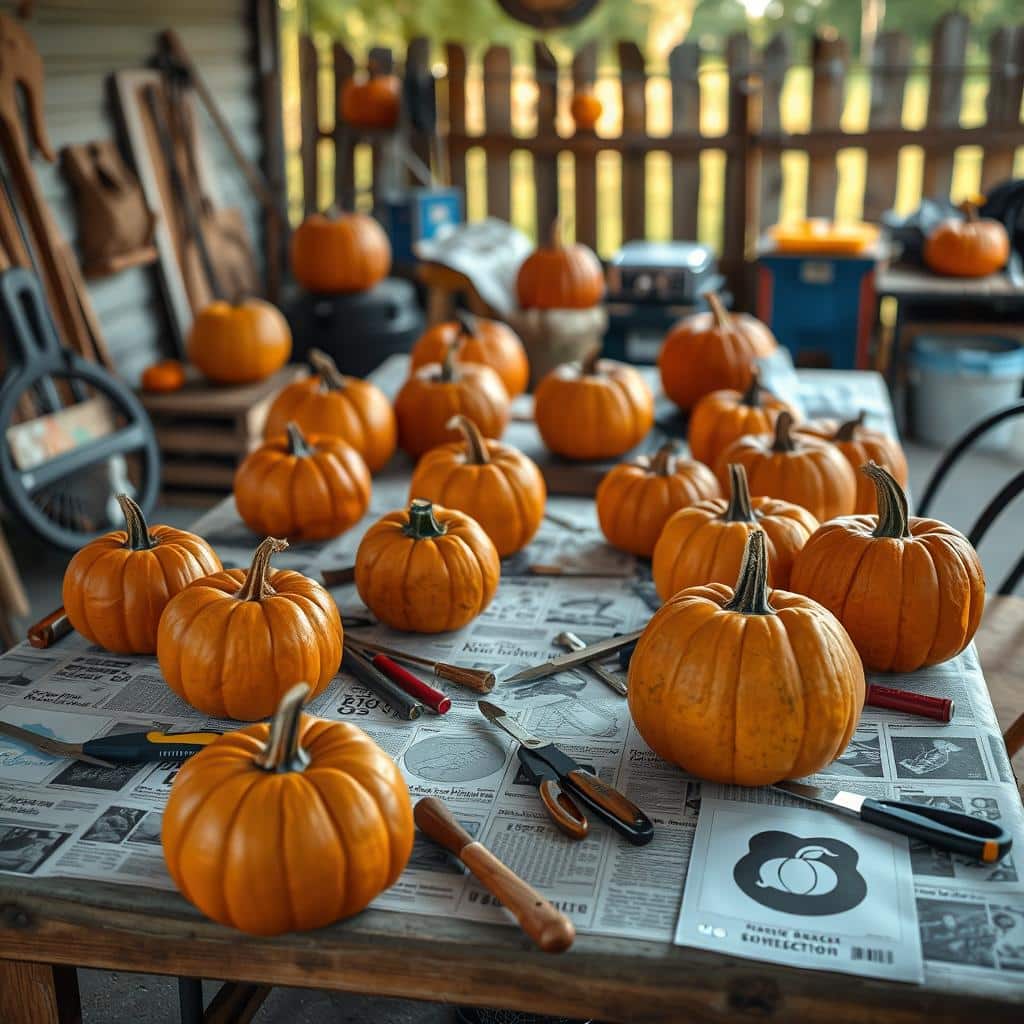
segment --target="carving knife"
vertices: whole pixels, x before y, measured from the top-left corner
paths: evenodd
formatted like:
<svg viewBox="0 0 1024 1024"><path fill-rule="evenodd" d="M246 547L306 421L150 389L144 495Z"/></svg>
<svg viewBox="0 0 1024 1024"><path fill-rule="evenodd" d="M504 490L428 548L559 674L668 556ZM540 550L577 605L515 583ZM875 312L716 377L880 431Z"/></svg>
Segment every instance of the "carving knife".
<svg viewBox="0 0 1024 1024"><path fill-rule="evenodd" d="M567 652L541 664L524 669L504 680L505 683L515 683L540 679L594 660L615 652L620 648L636 642L643 633L643 629L608 638L589 645L578 651Z"/></svg>
<svg viewBox="0 0 1024 1024"><path fill-rule="evenodd" d="M627 686L625 681L615 673L597 664L590 663L586 666L590 672L621 696L627 696ZM554 642L570 651L580 651L585 650L587 645L576 633L567 630L560 633L556 636Z"/></svg>

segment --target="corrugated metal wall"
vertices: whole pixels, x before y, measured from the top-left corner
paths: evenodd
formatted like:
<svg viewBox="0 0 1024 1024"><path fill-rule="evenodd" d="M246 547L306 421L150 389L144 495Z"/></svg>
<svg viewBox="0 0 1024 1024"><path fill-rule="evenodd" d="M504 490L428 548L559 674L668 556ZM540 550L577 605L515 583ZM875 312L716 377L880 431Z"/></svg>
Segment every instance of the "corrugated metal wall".
<svg viewBox="0 0 1024 1024"><path fill-rule="evenodd" d="M39 0L26 26L44 59L46 74L46 121L54 147L117 136L108 78L112 71L140 67L153 55L158 31L171 26L178 30L249 156L258 161L261 148L249 0ZM133 384L141 370L159 356L172 353L155 269L131 269L109 278L89 282L91 294L120 373ZM204 137L224 203L245 208L252 237L259 240L258 211L225 146L203 117ZM74 211L65 181L58 170L37 158L38 176L63 232L73 240L76 234ZM17 5L9 0L0 0L0 9L11 13Z"/></svg>

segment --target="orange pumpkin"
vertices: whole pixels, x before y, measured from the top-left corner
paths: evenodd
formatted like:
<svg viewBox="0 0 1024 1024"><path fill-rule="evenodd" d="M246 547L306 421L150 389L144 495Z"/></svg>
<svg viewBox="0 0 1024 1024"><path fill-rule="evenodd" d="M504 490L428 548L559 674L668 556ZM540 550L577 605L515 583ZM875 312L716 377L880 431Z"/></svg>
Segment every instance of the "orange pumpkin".
<svg viewBox="0 0 1024 1024"><path fill-rule="evenodd" d="M852 514L856 501L856 484L855 473L841 453L832 445L818 438L794 433L792 416L784 410L777 416L774 434L747 435L737 440L722 453L716 465L716 473L723 486L728 483L730 463L741 463L745 468L752 494L777 498L800 505L821 521Z"/></svg>
<svg viewBox="0 0 1024 1024"><path fill-rule="evenodd" d="M524 309L581 309L590 308L600 303L605 293L605 280L601 265L593 251L579 242L566 246L561 243L560 222L556 219L551 226L548 246L537 248L522 264L518 272L516 286L519 305Z"/></svg>
<svg viewBox="0 0 1024 1024"><path fill-rule="evenodd" d="M961 207L964 214L963 219L949 219L939 224L926 239L923 254L925 264L936 273L959 277L983 277L1002 269L1007 263L1010 253L1009 237L1003 224L997 220L979 217L974 203L964 202Z"/></svg>
<svg viewBox="0 0 1024 1024"><path fill-rule="evenodd" d="M195 318L187 339L188 358L213 382L228 384L250 383L270 377L287 362L291 353L292 339L287 321L275 306L257 298L245 298L234 303L218 300L205 307Z"/></svg>
<svg viewBox="0 0 1024 1024"><path fill-rule="evenodd" d="M147 367L142 373L140 382L143 390L150 392L171 392L179 390L184 386L186 378L184 366L180 361L173 359L167 359Z"/></svg>
<svg viewBox="0 0 1024 1024"><path fill-rule="evenodd" d="M777 348L776 339L767 326L752 316L728 313L716 294L708 293L705 297L711 308L710 312L694 314L678 322L668 333L659 352L658 365L664 391L672 401L682 409L690 409L703 396L717 390L728 389L742 392L750 388L756 359L771 355Z"/></svg>
<svg viewBox="0 0 1024 1024"><path fill-rule="evenodd" d="M735 590L719 582L680 590L648 622L631 659L628 681L628 703L633 720L642 737L658 755L700 778L730 784L758 786L813 774L832 762L844 750L855 730L865 697L864 671L853 643L835 616L820 604L800 594L768 588L764 532L755 529L748 538Z"/></svg>
<svg viewBox="0 0 1024 1024"><path fill-rule="evenodd" d="M480 525L465 513L431 504L428 500L413 499L409 507L388 513L369 529L358 548L355 563L355 581L361 599L381 621L397 630L422 633L437 633L458 629L468 624L488 606L496 591L500 574L500 562L496 547Z"/></svg>
<svg viewBox="0 0 1024 1024"><path fill-rule="evenodd" d="M603 111L603 105L591 89L585 88L575 93L571 99L570 112L577 130L592 132L601 116Z"/></svg>
<svg viewBox="0 0 1024 1024"><path fill-rule="evenodd" d="M868 669L887 672L909 672L953 658L971 642L980 622L984 606L986 580L975 549L960 532L940 521L909 516L906 496L890 472L873 462L862 468L875 484L878 515L848 516L825 524L813 535L795 560L791 581L793 588L824 604L841 619Z"/></svg>
<svg viewBox="0 0 1024 1024"><path fill-rule="evenodd" d="M151 654L156 650L158 622L168 601L195 580L221 570L221 562L208 543L197 535L165 525L148 526L140 507L126 494L116 496L125 518L126 528L105 535L87 544L75 554L65 571L62 588L64 609L73 628L91 642L113 652Z"/></svg>
<svg viewBox="0 0 1024 1024"><path fill-rule="evenodd" d="M596 492L596 504L600 526L607 540L612 546L642 557L650 557L663 528L673 513L703 500L718 496L721 492L714 474L703 463L679 457L676 453L677 444L670 442L663 445L653 457L641 456L633 462L622 463L612 468L603 478Z"/></svg>
<svg viewBox="0 0 1024 1024"><path fill-rule="evenodd" d="M390 274L392 254L389 240L382 227L373 217L360 213L343 213L333 209L326 214L315 213L307 216L292 236L290 246L292 272L297 282L309 292L330 294L359 292L371 289Z"/></svg>
<svg viewBox="0 0 1024 1024"><path fill-rule="evenodd" d="M274 534L294 539L318 540L337 536L359 521L369 508L371 492L370 474L363 459L350 445L333 435L311 435L307 439L295 422L289 422L286 434L268 441L247 456L236 472L234 483L234 495L238 513L249 529L259 534Z"/></svg>
<svg viewBox="0 0 1024 1024"><path fill-rule="evenodd" d="M322 927L359 912L400 877L412 851L414 831L409 791L395 762L365 732L351 723L322 720L300 712L309 687L303 682L284 694L272 721L222 735L182 765L176 775L162 816L161 839L168 872L184 896L211 919L254 935L268 936Z"/></svg>
<svg viewBox="0 0 1024 1024"><path fill-rule="evenodd" d="M307 356L316 374L285 387L275 399L269 410L263 436L269 438L284 434L288 422L294 421L303 431L313 434L336 436L351 445L362 456L371 472L376 473L389 461L397 446L397 424L391 404L382 391L371 382L341 374L330 356L314 348Z"/></svg>
<svg viewBox="0 0 1024 1024"><path fill-rule="evenodd" d="M527 389L530 367L524 346L516 333L504 323L480 317L471 319L461 315L456 321L441 323L430 328L418 339L411 352L411 369L415 370L429 363L441 363L450 346L457 341L459 361L465 363L481 363L490 367L499 375L510 397L516 397Z"/></svg>
<svg viewBox="0 0 1024 1024"><path fill-rule="evenodd" d="M614 458L630 450L646 437L654 422L654 398L646 382L634 368L623 363L599 358L599 348L595 348L582 363L567 363L554 368L539 383L534 396L534 419L545 445L552 451L567 458L585 460Z"/></svg>
<svg viewBox="0 0 1024 1024"><path fill-rule="evenodd" d="M212 717L254 720L270 716L283 695L296 683L308 680L314 697L323 690L339 669L344 635L338 609L329 593L317 582L293 570L269 571L270 556L288 547L286 540L266 538L257 548L249 570L225 570L196 581L169 602L161 618L157 638L157 655L162 675L171 689L194 707Z"/></svg>
<svg viewBox="0 0 1024 1024"><path fill-rule="evenodd" d="M401 84L395 75L380 73L371 63L366 76L349 78L343 85L341 93L341 112L343 120L353 127L370 130L393 130L398 122L401 99Z"/></svg>
<svg viewBox="0 0 1024 1024"><path fill-rule="evenodd" d="M670 517L660 535L653 551L652 574L658 595L665 601L682 589L713 583L727 583L736 580L748 536L757 529L764 531L768 579L771 587L788 588L793 559L819 525L814 516L798 505L768 497L750 498L745 470L741 464L730 464L730 500L715 498L685 508Z"/></svg>
<svg viewBox="0 0 1024 1024"><path fill-rule="evenodd" d="M500 557L506 557L525 547L540 527L546 503L546 485L538 466L519 450L496 441L484 439L471 419L459 414L447 426L462 431L466 442L446 444L428 451L418 463L413 474L409 494L410 500L417 497L466 513L480 525L493 542Z"/></svg>

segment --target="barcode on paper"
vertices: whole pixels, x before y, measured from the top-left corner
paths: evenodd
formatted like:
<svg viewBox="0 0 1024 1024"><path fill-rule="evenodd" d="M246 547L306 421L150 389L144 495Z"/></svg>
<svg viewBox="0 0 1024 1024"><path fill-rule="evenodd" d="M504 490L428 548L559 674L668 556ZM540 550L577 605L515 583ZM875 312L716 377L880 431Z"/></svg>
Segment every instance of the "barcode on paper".
<svg viewBox="0 0 1024 1024"><path fill-rule="evenodd" d="M894 961L894 955L891 950L859 946L855 945L851 947L851 956L853 961L867 961L872 963L885 964L892 964Z"/></svg>

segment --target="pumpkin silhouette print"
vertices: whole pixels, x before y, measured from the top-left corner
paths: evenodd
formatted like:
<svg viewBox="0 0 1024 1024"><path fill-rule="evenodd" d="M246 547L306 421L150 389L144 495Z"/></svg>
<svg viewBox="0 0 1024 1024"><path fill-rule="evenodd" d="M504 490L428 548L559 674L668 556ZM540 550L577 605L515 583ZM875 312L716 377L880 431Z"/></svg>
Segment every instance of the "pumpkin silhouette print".
<svg viewBox="0 0 1024 1024"><path fill-rule="evenodd" d="M854 847L831 837L803 838L779 830L756 833L749 840L748 851L737 863L733 872L734 881L744 893L759 904L784 913L817 916L842 913L859 905L867 896L867 883L857 868L858 854Z"/></svg>

